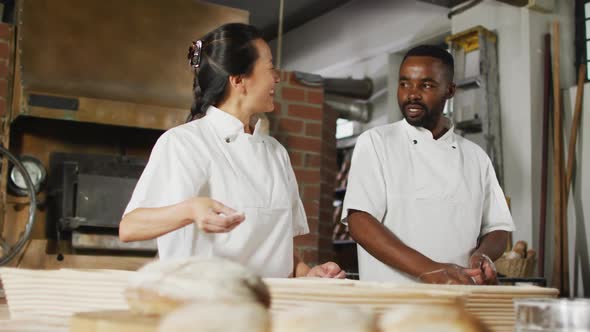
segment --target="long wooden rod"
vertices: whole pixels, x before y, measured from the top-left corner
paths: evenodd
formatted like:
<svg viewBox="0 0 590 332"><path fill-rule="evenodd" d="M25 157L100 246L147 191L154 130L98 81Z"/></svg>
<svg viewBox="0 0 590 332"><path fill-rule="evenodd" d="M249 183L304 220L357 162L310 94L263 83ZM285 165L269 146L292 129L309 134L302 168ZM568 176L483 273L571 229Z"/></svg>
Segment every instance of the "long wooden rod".
<svg viewBox="0 0 590 332"><path fill-rule="evenodd" d="M542 142L541 186L541 194L539 224L538 266L538 275L543 278L545 274L545 252L546 230L547 208L547 174L549 130L549 119L551 107L551 37L549 33L544 36L544 90L543 113Z"/></svg>
<svg viewBox="0 0 590 332"><path fill-rule="evenodd" d="M575 161L575 150L582 110L582 105L584 89L584 84L586 73L586 64L581 64L579 70L575 104L574 111L574 116L572 122L572 128L570 134L567 159L566 185L565 189L566 193L566 206L568 201Z"/></svg>
<svg viewBox="0 0 590 332"><path fill-rule="evenodd" d="M552 281L553 287L558 288L563 296L563 285L562 278L563 274L562 231L562 225L561 221L562 215L562 184L561 157L562 153L560 144L562 135L561 130L561 113L560 82L559 78L560 68L560 58L559 54L560 50L559 42L560 38L559 33L559 22L553 22L552 47L553 51L552 58L553 80L553 97L554 102L553 113L553 168L554 228L554 259Z"/></svg>

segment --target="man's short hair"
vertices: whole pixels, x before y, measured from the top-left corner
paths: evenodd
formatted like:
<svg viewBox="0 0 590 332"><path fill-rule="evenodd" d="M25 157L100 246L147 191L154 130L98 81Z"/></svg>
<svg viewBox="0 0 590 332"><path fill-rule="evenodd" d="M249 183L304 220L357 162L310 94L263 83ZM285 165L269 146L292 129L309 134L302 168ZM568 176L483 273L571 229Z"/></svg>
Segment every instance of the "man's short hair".
<svg viewBox="0 0 590 332"><path fill-rule="evenodd" d="M426 56L435 58L440 60L447 69L449 76L449 80L452 81L454 74L454 61L452 56L449 52L442 48L437 46L429 45L419 45L409 50L405 55L403 59L402 64L408 57L413 56Z"/></svg>

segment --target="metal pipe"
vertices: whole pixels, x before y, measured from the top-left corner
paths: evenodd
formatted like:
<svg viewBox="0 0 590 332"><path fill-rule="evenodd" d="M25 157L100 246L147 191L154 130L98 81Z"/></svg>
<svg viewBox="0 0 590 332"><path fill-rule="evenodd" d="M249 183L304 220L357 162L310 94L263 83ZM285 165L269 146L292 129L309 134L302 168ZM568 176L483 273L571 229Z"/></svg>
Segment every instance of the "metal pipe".
<svg viewBox="0 0 590 332"><path fill-rule="evenodd" d="M279 20L277 37L276 65L276 69L280 70L281 66L282 54L282 43L283 33L284 11L284 0L280 0L279 15Z"/></svg>
<svg viewBox="0 0 590 332"><path fill-rule="evenodd" d="M357 121L365 123L369 122L371 118L372 108L372 103L360 100L343 97L335 95L326 94L324 97L324 104L330 107L338 112L340 118Z"/></svg>
<svg viewBox="0 0 590 332"><path fill-rule="evenodd" d="M458 8L456 8L450 11L447 15L448 19L450 19L454 16L463 12L477 5L482 2L484 1L482 0L472 0L471 2L463 4Z"/></svg>
<svg viewBox="0 0 590 332"><path fill-rule="evenodd" d="M358 79L342 78L324 78L324 88L326 94L330 94L365 100L370 98L373 92L373 88L374 88L372 80L369 78Z"/></svg>
<svg viewBox="0 0 590 332"><path fill-rule="evenodd" d="M374 85L372 79L368 78L359 79L345 78L325 78L320 75L295 71L294 72L295 79L301 84L311 87L324 87L324 92L327 94L343 96L357 99L368 100L373 94Z"/></svg>

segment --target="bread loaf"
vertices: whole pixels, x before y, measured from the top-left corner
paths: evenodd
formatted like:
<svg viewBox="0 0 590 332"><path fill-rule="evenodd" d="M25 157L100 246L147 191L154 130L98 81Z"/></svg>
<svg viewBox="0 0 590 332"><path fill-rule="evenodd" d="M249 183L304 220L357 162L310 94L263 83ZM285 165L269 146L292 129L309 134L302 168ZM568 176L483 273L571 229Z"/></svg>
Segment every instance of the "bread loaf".
<svg viewBox="0 0 590 332"><path fill-rule="evenodd" d="M303 307L280 313L275 318L273 322L273 332L314 332L318 331L325 332L377 332L376 323L373 314L353 307L345 306L334 304L324 304L322 305Z"/></svg>
<svg viewBox="0 0 590 332"><path fill-rule="evenodd" d="M127 301L132 312L148 314L162 314L170 312L182 305L194 302L257 303L266 307L270 307L270 292L260 277L239 264L223 259L190 257L190 258L155 261L147 264L132 275L125 293Z"/></svg>
<svg viewBox="0 0 590 332"><path fill-rule="evenodd" d="M451 305L410 305L400 307L392 310L384 314L380 319L379 326L381 332L491 332L488 328L474 316L459 306Z"/></svg>
<svg viewBox="0 0 590 332"><path fill-rule="evenodd" d="M162 319L158 328L158 332L228 332L232 331L249 332L270 332L270 316L267 309L261 305L256 303L243 303L239 304L233 303L199 303L197 302L183 307L170 313Z"/></svg>

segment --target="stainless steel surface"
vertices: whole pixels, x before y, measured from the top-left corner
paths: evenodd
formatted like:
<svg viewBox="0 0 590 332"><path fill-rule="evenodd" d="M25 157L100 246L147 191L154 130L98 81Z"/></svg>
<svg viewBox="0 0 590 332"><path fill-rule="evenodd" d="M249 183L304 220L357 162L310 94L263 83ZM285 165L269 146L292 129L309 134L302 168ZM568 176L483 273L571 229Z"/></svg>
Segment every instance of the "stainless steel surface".
<svg viewBox="0 0 590 332"><path fill-rule="evenodd" d="M586 299L565 300L565 299L525 299L521 300L515 300L516 323L515 330L519 332L545 331L560 332L590 332L590 300Z"/></svg>
<svg viewBox="0 0 590 332"><path fill-rule="evenodd" d="M353 99L334 95L326 94L325 97L324 103L338 112L340 118L351 120L359 121L365 123L369 122L371 118L372 108L372 103L356 99Z"/></svg>

